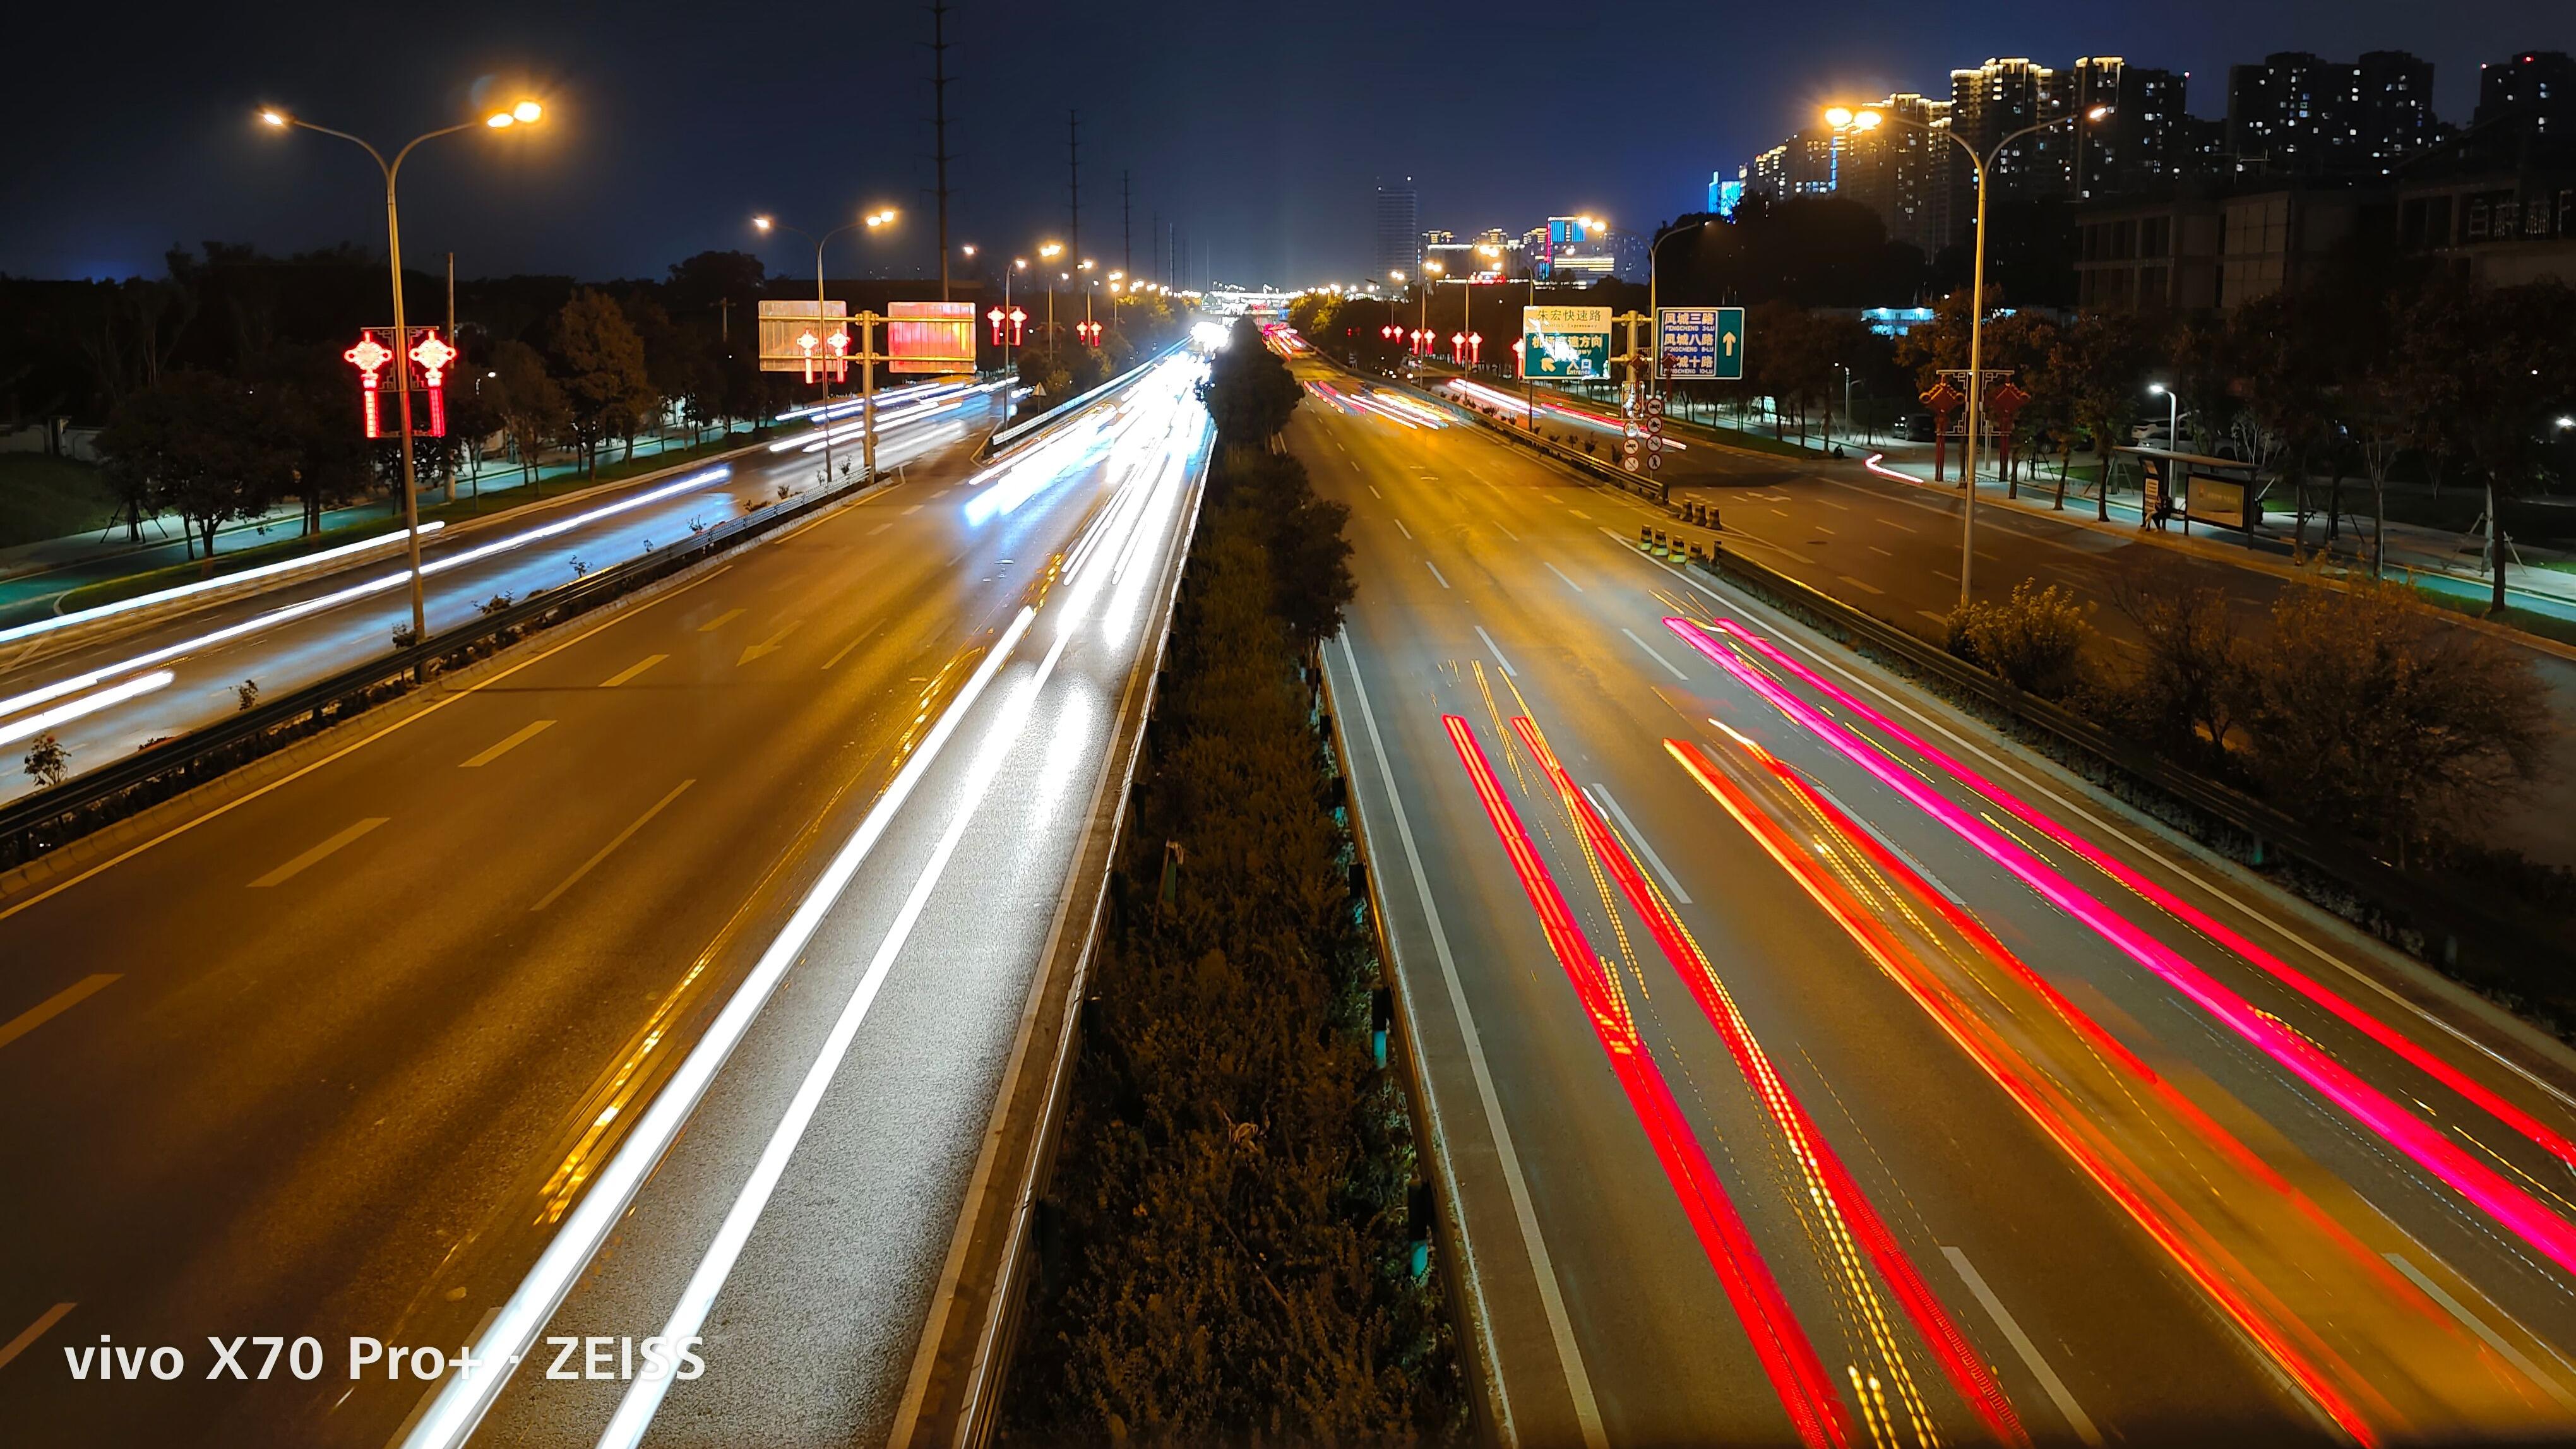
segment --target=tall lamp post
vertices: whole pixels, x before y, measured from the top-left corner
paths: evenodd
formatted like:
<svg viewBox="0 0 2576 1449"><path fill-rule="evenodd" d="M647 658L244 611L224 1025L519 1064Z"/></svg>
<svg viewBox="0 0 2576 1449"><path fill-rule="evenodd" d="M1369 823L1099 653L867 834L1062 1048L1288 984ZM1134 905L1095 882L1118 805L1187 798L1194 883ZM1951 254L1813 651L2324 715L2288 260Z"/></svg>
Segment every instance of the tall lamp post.
<svg viewBox="0 0 2576 1449"><path fill-rule="evenodd" d="M260 111L260 121L278 130L303 129L349 141L364 150L378 165L384 180L396 356L394 360L398 394L403 514L406 527L413 642L426 638L425 603L418 527L410 378L411 346L406 324L397 191L398 172L412 151L426 141L475 129L503 131L539 122L544 108L535 100L521 100L508 109L495 111L478 122L464 122L420 135L403 145L389 162L378 148L356 135L310 123L274 106Z"/></svg>
<svg viewBox="0 0 2576 1449"><path fill-rule="evenodd" d="M1429 296L1438 284L1438 280L1445 270L1444 264L1439 261L1426 259L1422 265L1424 276L1417 287L1418 297L1418 326L1426 340L1423 345L1427 354L1430 336L1427 319L1427 305Z"/></svg>
<svg viewBox="0 0 2576 1449"><path fill-rule="evenodd" d="M1047 307L1048 361L1050 372L1057 364L1057 346L1053 311L1054 307L1055 286L1050 282L1047 286ZM1039 255L1042 261L1050 261L1064 253L1063 244L1055 242L1046 242L1039 247ZM1066 275L1059 273L1061 279Z"/></svg>
<svg viewBox="0 0 2576 1449"><path fill-rule="evenodd" d="M1660 327L1658 260L1661 246L1677 235L1694 234L1715 218L1703 218L1689 226L1666 231L1654 239L1649 248L1649 312L1654 330L1654 364L1651 376L1654 391L1659 394L1663 391Z"/></svg>
<svg viewBox="0 0 2576 1449"><path fill-rule="evenodd" d="M753 217L754 228L764 234L783 231L813 241L815 256L816 302L815 332L819 341L823 333L826 302L825 291L824 254L828 242L846 232L877 229L891 222L896 214L891 207L818 235L775 221L769 214ZM825 459L824 472L827 487L832 476L833 464L832 427L828 412L830 397L830 373L828 361L821 375L821 397L817 413L823 433ZM863 431L870 470L873 475L872 397L863 407ZM863 354L870 350L870 341L864 336L859 340Z"/></svg>
<svg viewBox="0 0 2576 1449"><path fill-rule="evenodd" d="M2111 113L2111 107L2098 104L2081 113L2060 116L2008 133L1981 155L1972 144L1952 131L1902 119L1898 122L1946 136L1967 154L1974 170L1977 192L1972 280L1971 343L1963 474L1965 484L1960 599L1963 607L1970 601L1976 492L1977 448L1981 424L1983 287L1987 228L1986 219L1990 164L2013 142L2064 122L2100 120ZM1825 122L1836 129L1872 130L1890 118L1875 110L1835 106L1824 111Z"/></svg>

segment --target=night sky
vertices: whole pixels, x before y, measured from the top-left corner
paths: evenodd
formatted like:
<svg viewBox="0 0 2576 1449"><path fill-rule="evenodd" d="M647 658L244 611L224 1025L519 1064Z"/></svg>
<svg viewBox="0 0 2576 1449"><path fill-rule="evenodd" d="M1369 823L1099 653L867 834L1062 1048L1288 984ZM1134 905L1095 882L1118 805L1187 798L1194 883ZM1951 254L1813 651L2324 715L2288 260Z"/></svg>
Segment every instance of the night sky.
<svg viewBox="0 0 2576 1449"><path fill-rule="evenodd" d="M951 13L952 240L1003 252L1066 231L1066 110L1083 113L1083 249L1114 267L1120 258L1119 172L1133 173L1136 264L1150 266L1149 217L1178 218L1219 279L1299 283L1357 276L1370 263L1373 180L1413 175L1425 226L1528 228L1549 213L1589 210L1637 227L1703 206L1707 180L1801 125L1826 101L1945 89L1948 69L2001 53L2062 65L2090 53L2190 71L2192 110L2222 115L2226 65L2285 48L2347 58L2369 48L2409 49L2436 63L2439 115L2466 121L2480 64L2525 48L2576 49L2576 3L2557 0L2173 0L2119 5L2054 3L1629 4L1484 0L1458 5L957 1ZM415 152L403 190L407 260L426 269L453 248L461 272L644 276L700 249L759 249L775 270L806 269L791 242L761 248L746 219L761 210L810 229L889 203L905 210L898 236L836 243L834 275L931 271L929 17L921 4L327 5L284 0L262 6L61 4L13 19L0 202L0 271L25 276L158 273L163 249L213 238L287 251L350 240L381 248L380 183L355 147L304 132L282 138L251 119L262 102L391 144L532 89L552 107L548 123L524 135L457 135ZM1614 84L1636 95L1612 114Z"/></svg>

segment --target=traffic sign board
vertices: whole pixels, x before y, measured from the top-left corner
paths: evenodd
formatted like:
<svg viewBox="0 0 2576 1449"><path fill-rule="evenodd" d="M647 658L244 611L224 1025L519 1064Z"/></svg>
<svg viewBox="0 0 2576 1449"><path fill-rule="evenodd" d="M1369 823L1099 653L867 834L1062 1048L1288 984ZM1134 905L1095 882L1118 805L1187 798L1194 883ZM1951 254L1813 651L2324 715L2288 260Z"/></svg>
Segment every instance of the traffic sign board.
<svg viewBox="0 0 2576 1449"><path fill-rule="evenodd" d="M1640 470L1639 460L1634 456L1627 456L1622 459L1622 464L1626 472L1634 473Z"/></svg>
<svg viewBox="0 0 2576 1449"><path fill-rule="evenodd" d="M1740 380L1744 375L1745 331L1743 307L1692 308L1670 307L1658 309L1659 368L1663 377L1675 380Z"/></svg>
<svg viewBox="0 0 2576 1449"><path fill-rule="evenodd" d="M1665 404L1663 398L1659 395L1650 394L1646 397L1644 405L1646 413L1652 418L1659 421L1665 410Z"/></svg>
<svg viewBox="0 0 2576 1449"><path fill-rule="evenodd" d="M1611 309L1607 307L1535 306L1523 309L1522 377L1545 380L1605 378L1608 374L1611 331Z"/></svg>
<svg viewBox="0 0 2576 1449"><path fill-rule="evenodd" d="M1659 452L1648 454L1645 463L1648 469L1659 469L1661 465L1661 456Z"/></svg>

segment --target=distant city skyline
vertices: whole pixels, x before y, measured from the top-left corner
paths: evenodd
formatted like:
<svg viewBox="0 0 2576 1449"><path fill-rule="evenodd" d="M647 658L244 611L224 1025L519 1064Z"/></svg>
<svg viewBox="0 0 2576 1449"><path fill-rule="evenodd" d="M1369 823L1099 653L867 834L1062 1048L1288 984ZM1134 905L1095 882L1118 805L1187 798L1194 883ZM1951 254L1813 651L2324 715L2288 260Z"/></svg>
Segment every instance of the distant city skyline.
<svg viewBox="0 0 2576 1449"><path fill-rule="evenodd" d="M1704 206L1708 180L1809 122L1825 104L1941 89L1950 71L1995 56L2121 56L2137 66L2191 72L2189 111L2222 114L2227 66L2292 49L2345 60L2371 50L2408 50L2433 63L2435 113L2463 121L2476 105L2479 65L2525 49L2576 50L2576 8L2471 0L2433 12L2394 0L2195 0L2120 10L2012 0L1953 8L1862 2L1833 11L1604 6L1579 25L1535 0L1490 0L1473 28L1427 13L1318 0L1264 35L1221 24L1177 0L1148 0L1078 15L1010 0L961 0L951 13L953 238L998 257L1065 226L1065 111L1082 110L1085 241L1113 237L1119 172L1132 172L1137 256L1159 226L1185 232L1196 272L1245 282L1359 275L1372 263L1375 178L1412 175L1421 227L1521 232L1552 215L1593 214L1635 231ZM905 224L840 254L837 269L930 272L927 19L910 6L865 13L703 9L643 0L608 27L589 10L540 5L416 18L282 0L254 31L195 8L49 9L16 33L23 55L114 55L150 86L109 107L82 65L31 65L0 100L15 150L0 182L0 272L45 276L157 273L163 250L217 238L284 252L370 238L376 209L361 159L260 132L251 108L280 102L392 144L463 113L479 87L528 80L554 101L548 132L505 150L465 136L422 153L404 180L407 249L425 256L455 249L464 272L641 276L702 249L752 249L780 272L799 268L791 248L750 234L751 211L815 219L900 204ZM795 73L805 53L852 57L833 82ZM1544 62L1544 105L1530 95L1533 57ZM1471 106L1490 112L1466 133L1453 125ZM399 65L351 63L399 46Z"/></svg>

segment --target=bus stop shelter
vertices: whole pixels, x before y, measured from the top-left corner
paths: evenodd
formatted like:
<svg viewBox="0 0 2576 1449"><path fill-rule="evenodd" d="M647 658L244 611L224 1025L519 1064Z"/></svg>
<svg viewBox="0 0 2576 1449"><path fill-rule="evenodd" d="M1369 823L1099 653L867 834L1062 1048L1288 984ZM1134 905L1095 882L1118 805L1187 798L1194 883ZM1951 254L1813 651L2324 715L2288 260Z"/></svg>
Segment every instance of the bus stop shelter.
<svg viewBox="0 0 2576 1449"><path fill-rule="evenodd" d="M2250 537L2261 516L2260 499L2262 490L2255 465L2244 461L2142 446L2122 446L2114 451L2133 459L2142 472L2141 526L2162 530L2178 519L2186 536L2193 521L2240 531Z"/></svg>

